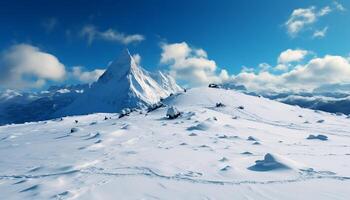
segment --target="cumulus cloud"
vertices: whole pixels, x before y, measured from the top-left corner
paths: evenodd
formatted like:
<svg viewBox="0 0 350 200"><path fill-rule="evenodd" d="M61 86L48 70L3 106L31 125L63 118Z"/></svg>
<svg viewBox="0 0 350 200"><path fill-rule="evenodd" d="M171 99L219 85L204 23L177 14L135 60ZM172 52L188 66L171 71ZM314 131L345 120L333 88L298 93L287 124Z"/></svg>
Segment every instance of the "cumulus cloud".
<svg viewBox="0 0 350 200"><path fill-rule="evenodd" d="M181 42L183 43L164 44L163 43L161 47L163 51L161 55L161 63L166 63L175 60L182 60L186 58L191 52L192 51L190 47L188 46L186 42Z"/></svg>
<svg viewBox="0 0 350 200"><path fill-rule="evenodd" d="M283 64L279 64L273 68L275 69L273 70L278 71L288 71L289 67L289 65Z"/></svg>
<svg viewBox="0 0 350 200"><path fill-rule="evenodd" d="M207 56L207 54L205 50L201 49L197 49L196 48L195 53L197 56L206 58Z"/></svg>
<svg viewBox="0 0 350 200"><path fill-rule="evenodd" d="M308 8L300 8L293 10L293 11L288 20L284 24L287 29L287 33L292 37L296 37L301 31L307 28L313 30L313 29L312 25L316 22L317 22L319 18L327 15L334 11L344 11L345 9L341 3L335 1L334 0L333 5L326 6L320 9L318 9L314 6L312 6ZM323 35L324 36L326 31L325 30ZM316 34L319 35L321 34Z"/></svg>
<svg viewBox="0 0 350 200"><path fill-rule="evenodd" d="M140 34L136 34L128 35L124 33L122 33L112 29L108 29L104 31L99 31L95 26L91 25L86 25L81 31L81 36L87 38L89 44L91 44L94 40L99 39L108 41L117 42L123 44L127 44L140 42L144 40L145 38L144 36Z"/></svg>
<svg viewBox="0 0 350 200"><path fill-rule="evenodd" d="M71 72L74 78L78 80L83 83L91 83L97 81L98 79L105 71L104 69L95 69L91 71L87 71L84 67L80 66L75 66L73 67L72 68L72 72Z"/></svg>
<svg viewBox="0 0 350 200"><path fill-rule="evenodd" d="M287 28L287 31L290 36L294 37L306 26L312 24L316 21L317 17L317 15L315 11L315 7L312 7L308 8L299 8L294 10L289 18L285 24Z"/></svg>
<svg viewBox="0 0 350 200"><path fill-rule="evenodd" d="M242 84L251 90L260 91L283 91L288 90L301 91L305 90L310 91L324 84L330 84L350 82L350 62L346 58L339 56L327 55L321 58L314 58L304 65L297 65L289 71L277 75L266 71L254 72L248 72L244 71L232 77L233 82Z"/></svg>
<svg viewBox="0 0 350 200"><path fill-rule="evenodd" d="M309 52L305 50L299 49L291 50L293 49L287 49L280 54L278 58L278 63L282 63L284 64L294 62L300 61L304 59L304 58Z"/></svg>
<svg viewBox="0 0 350 200"><path fill-rule="evenodd" d="M325 37L328 30L328 26L324 27L323 29L319 30L315 30L315 32L313 34L313 38L321 38Z"/></svg>
<svg viewBox="0 0 350 200"><path fill-rule="evenodd" d="M267 63L261 63L258 65L260 70L263 71L267 71L272 67Z"/></svg>
<svg viewBox="0 0 350 200"><path fill-rule="evenodd" d="M202 49L193 48L189 46L186 42L181 43L163 44L161 45L162 51L160 63L170 65L170 74L175 77L175 79L188 83L191 85L201 85L213 82L220 82L228 78L228 74L226 70L221 70L219 73L217 68L216 61L208 59L207 53Z"/></svg>
<svg viewBox="0 0 350 200"><path fill-rule="evenodd" d="M0 59L0 84L2 87L22 89L29 88L36 88L41 87L48 81L60 81L64 79L66 74L65 67L54 55L41 51L39 48L28 44L18 44L10 47L9 49L2 52Z"/></svg>

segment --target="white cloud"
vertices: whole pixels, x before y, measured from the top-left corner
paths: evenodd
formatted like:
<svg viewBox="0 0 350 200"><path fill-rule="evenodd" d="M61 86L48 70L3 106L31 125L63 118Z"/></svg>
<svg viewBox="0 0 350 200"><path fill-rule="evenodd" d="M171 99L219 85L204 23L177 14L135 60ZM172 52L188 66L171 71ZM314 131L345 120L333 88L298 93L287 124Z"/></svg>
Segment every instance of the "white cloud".
<svg viewBox="0 0 350 200"><path fill-rule="evenodd" d="M341 4L334 0L333 5L322 7L324 8L318 9L314 6L312 6L308 8L300 8L293 10L293 11L289 18L285 23L286 29L287 27L287 32L291 37L295 37L303 30L307 28L311 30L315 30L312 26L313 24L317 22L319 18L327 15L334 11L343 11L346 9ZM318 35L323 35L320 31ZM325 30L323 36L324 36L326 32Z"/></svg>
<svg viewBox="0 0 350 200"><path fill-rule="evenodd" d="M333 1L333 3L336 9L340 11L345 11L346 10L344 6L338 2L337 1Z"/></svg>
<svg viewBox="0 0 350 200"><path fill-rule="evenodd" d="M288 71L289 67L288 65L283 64L279 64L273 68L275 69L273 70L280 71Z"/></svg>
<svg viewBox="0 0 350 200"><path fill-rule="evenodd" d="M196 49L195 52L197 56L206 58L207 56L206 50L205 52L203 49Z"/></svg>
<svg viewBox="0 0 350 200"><path fill-rule="evenodd" d="M323 8L319 11L318 16L323 16L327 15L332 11L330 7L328 6L327 6Z"/></svg>
<svg viewBox="0 0 350 200"><path fill-rule="evenodd" d="M287 28L287 32L288 32L290 36L294 37L306 26L312 24L316 21L317 17L316 13L315 12L315 7L310 7L310 8L303 9L305 8L299 8L294 10L289 18L285 24Z"/></svg>
<svg viewBox="0 0 350 200"><path fill-rule="evenodd" d="M183 43L164 44L162 44L161 49L162 47L161 61L159 62L164 63L170 62L174 60L183 60L191 53L192 49L188 46L186 42L181 42Z"/></svg>
<svg viewBox="0 0 350 200"><path fill-rule="evenodd" d="M244 85L247 89L255 91L276 91L276 85L277 85L279 81L279 77L268 72L255 73L253 72L242 72L238 74L234 76L233 76L231 81L239 85Z"/></svg>
<svg viewBox="0 0 350 200"><path fill-rule="evenodd" d="M339 83L350 82L350 62L346 58L339 56L326 55L322 58L315 58L310 60L307 64L303 65L296 65L292 70L278 75L263 71L255 73L253 72L247 72L243 71L237 75L232 78L232 81L238 83L242 84L248 88L248 89L260 91L273 91L294 90L299 91L303 90L307 90L311 91L315 88L320 86L324 84L330 84Z"/></svg>
<svg viewBox="0 0 350 200"><path fill-rule="evenodd" d="M324 27L324 28L320 30L316 30L313 34L313 38L321 38L325 37L328 30L328 26Z"/></svg>
<svg viewBox="0 0 350 200"><path fill-rule="evenodd" d="M108 29L105 31L99 31L95 26L91 25L86 25L81 31L81 35L82 37L86 37L88 39L88 43L91 44L94 40L99 39L105 40L108 41L118 42L123 44L127 44L139 42L143 41L145 38L144 36L140 34L136 34L128 35L124 33L122 33L112 29Z"/></svg>
<svg viewBox="0 0 350 200"><path fill-rule="evenodd" d="M11 88L35 88L42 87L48 80L53 81L60 81L64 79L66 74L65 67L54 55L41 51L40 49L34 46L26 44L19 44L12 46L1 54L0 63L0 82L1 86Z"/></svg>
<svg viewBox="0 0 350 200"><path fill-rule="evenodd" d="M278 58L278 63L282 63L284 64L293 62L297 62L303 60L304 58L309 52L305 50L299 49L294 50L290 49L287 49L280 54Z"/></svg>
<svg viewBox="0 0 350 200"><path fill-rule="evenodd" d="M162 44L161 63L170 65L170 73L178 80L186 82L193 86L205 84L212 82L232 82L239 85L243 85L250 90L255 91L310 91L325 84L330 84L350 82L350 61L347 57L328 55L319 58L315 57L303 64L302 64L307 55L314 54L310 51L299 49L287 49L280 54L277 60L277 65L274 67L267 63L260 63L257 68L243 66L241 72L236 75L231 75L225 70L218 71L215 61L208 59L207 54L199 54L206 57L200 57L195 48L191 48L186 42L171 44Z"/></svg>
<svg viewBox="0 0 350 200"><path fill-rule="evenodd" d="M261 71L268 71L271 67L272 66L267 63L261 63L258 65Z"/></svg>
<svg viewBox="0 0 350 200"><path fill-rule="evenodd" d="M81 66L76 66L72 68L72 72L73 77L81 82L86 83L91 83L97 81L98 79L105 71L104 69L95 69L91 71L87 71Z"/></svg>
<svg viewBox="0 0 350 200"><path fill-rule="evenodd" d="M170 74L175 77L175 79L189 83L191 85L201 85L213 82L220 82L228 78L228 74L226 70L221 70L218 74L216 62L207 58L207 53L202 49L191 48L186 42L181 42L183 43L164 44L161 45L162 51L160 63L165 64L170 64Z"/></svg>
<svg viewBox="0 0 350 200"><path fill-rule="evenodd" d="M229 80L230 77L227 70L223 69L220 71L219 77L218 75L220 81L222 82L228 80Z"/></svg>

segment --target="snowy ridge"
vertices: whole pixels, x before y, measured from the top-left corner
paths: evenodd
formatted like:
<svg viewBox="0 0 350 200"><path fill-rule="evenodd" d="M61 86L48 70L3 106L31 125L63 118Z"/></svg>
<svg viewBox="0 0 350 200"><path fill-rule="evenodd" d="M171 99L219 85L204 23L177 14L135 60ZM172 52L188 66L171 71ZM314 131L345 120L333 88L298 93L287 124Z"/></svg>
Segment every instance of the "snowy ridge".
<svg viewBox="0 0 350 200"><path fill-rule="evenodd" d="M121 199L288 199L345 199L349 198L350 172L348 167L350 163L350 122L348 118L288 105L260 97L251 96L230 90L207 88L194 88L167 98L163 102L168 107L161 107L149 113L133 112L121 119L115 114L101 113L88 115L67 117L62 119L16 125L0 126L0 157L2 158L0 168L0 200L10 196L13 199L113 199L117 197ZM166 115L169 107L175 107L181 114L174 119L168 119ZM308 139L310 134L327 136L328 140Z"/></svg>
<svg viewBox="0 0 350 200"><path fill-rule="evenodd" d="M160 71L159 71L155 73L150 74L152 75L151 76L166 92L167 90L168 95L177 93L181 91L183 91L183 87L182 89L179 85L178 86L174 78L168 74L164 73Z"/></svg>

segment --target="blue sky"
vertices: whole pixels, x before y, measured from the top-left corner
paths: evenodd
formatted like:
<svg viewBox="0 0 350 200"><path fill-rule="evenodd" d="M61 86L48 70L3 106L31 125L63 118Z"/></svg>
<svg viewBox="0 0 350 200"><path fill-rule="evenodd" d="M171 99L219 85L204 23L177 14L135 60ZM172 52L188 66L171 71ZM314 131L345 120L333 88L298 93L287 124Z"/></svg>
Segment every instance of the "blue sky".
<svg viewBox="0 0 350 200"><path fill-rule="evenodd" d="M161 56L164 51L164 45L184 42L192 49L205 49L207 59L215 61L216 73L225 68L230 76L240 74L243 65L249 68L258 68L259 64L268 63L272 69L277 63L277 59L282 52L288 49L297 50L308 50L308 57L318 57L322 58L326 55L336 55L348 58L350 51L350 19L350 1L315 0L303 1L288 0L283 1L277 0L262 1L258 0L240 1L236 0L208 1L193 0L163 1L159 0L143 1L76 1L31 1L5 0L0 2L0 20L1 24L0 39L0 50L6 53L13 45L24 44L38 48L37 51L48 53L56 57L68 73L75 66L82 66L83 70L90 71L105 68L110 60L115 59L123 48L128 47L132 53L138 53L141 57L141 65L151 71L158 69L171 69L175 61L170 59L166 62L161 62ZM288 33L287 21L291 18L292 12L297 9L310 9L317 17L310 23L306 23L297 34ZM44 85L77 82L72 79L59 80L48 78ZM106 39L108 29L114 34L113 39ZM315 32L324 30L324 35L313 37ZM137 36L130 42L124 41L127 36ZM92 28L89 33L83 34L83 30L88 27ZM0 70L10 69L3 62ZM115 33L122 34L122 39L116 39ZM321 14L322 9L327 7L331 10ZM305 64L309 60L300 60L300 64ZM273 74L283 73L274 70ZM89 41L88 36L94 37Z"/></svg>

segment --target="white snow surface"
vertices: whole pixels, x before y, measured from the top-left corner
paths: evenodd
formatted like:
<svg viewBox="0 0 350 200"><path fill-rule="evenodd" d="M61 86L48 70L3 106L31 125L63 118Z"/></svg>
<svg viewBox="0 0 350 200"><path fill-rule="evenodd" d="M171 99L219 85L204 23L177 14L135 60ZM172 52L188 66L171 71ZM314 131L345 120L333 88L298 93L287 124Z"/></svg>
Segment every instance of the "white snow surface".
<svg viewBox="0 0 350 200"><path fill-rule="evenodd" d="M291 199L350 199L350 120L343 116L338 116L284 104L263 98L250 96L230 90L207 88L194 88L167 98L164 102L167 106L148 113L135 111L121 118L116 114L99 113L25 124L0 126L0 199L119 199ZM166 118L167 108L173 105L183 113L178 118L170 120ZM328 141L306 139L309 134L328 136ZM225 107L215 107L218 102L224 103ZM249 135L256 140L248 140ZM316 122L324 119L323 123Z"/></svg>

